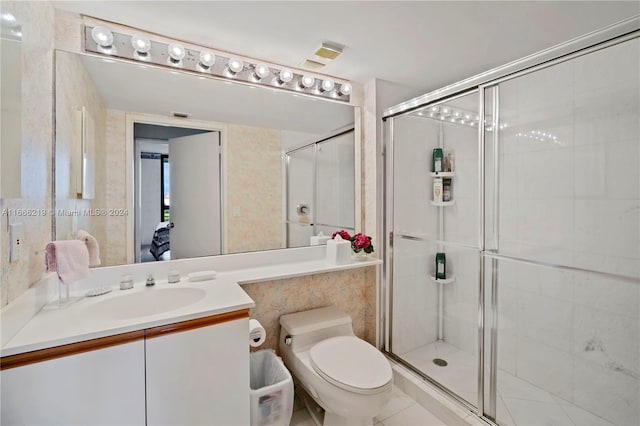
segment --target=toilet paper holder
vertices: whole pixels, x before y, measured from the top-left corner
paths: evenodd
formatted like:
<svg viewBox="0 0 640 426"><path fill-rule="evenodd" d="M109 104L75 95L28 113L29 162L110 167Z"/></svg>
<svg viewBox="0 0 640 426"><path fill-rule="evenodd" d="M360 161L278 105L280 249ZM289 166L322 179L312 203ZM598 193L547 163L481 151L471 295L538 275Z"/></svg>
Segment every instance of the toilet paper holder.
<svg viewBox="0 0 640 426"><path fill-rule="evenodd" d="M266 331L260 322L254 319L249 319L249 345L252 347L258 347L263 344L266 339Z"/></svg>

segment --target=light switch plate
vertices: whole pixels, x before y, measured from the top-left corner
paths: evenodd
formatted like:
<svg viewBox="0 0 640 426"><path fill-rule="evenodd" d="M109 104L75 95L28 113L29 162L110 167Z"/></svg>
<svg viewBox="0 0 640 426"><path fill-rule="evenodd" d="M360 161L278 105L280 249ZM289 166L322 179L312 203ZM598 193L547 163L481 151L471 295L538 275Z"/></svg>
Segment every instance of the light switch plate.
<svg viewBox="0 0 640 426"><path fill-rule="evenodd" d="M20 258L22 247L24 245L23 234L23 223L15 223L10 225L10 236L11 240L10 247L10 262L17 262Z"/></svg>

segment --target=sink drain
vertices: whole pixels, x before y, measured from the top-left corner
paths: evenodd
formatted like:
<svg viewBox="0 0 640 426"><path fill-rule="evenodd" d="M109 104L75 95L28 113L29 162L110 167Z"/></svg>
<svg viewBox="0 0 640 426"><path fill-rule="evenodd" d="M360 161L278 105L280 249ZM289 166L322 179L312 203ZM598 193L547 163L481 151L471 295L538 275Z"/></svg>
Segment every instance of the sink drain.
<svg viewBox="0 0 640 426"><path fill-rule="evenodd" d="M445 367L449 364L444 359L436 358L434 360L433 358L433 363L437 365L443 367Z"/></svg>

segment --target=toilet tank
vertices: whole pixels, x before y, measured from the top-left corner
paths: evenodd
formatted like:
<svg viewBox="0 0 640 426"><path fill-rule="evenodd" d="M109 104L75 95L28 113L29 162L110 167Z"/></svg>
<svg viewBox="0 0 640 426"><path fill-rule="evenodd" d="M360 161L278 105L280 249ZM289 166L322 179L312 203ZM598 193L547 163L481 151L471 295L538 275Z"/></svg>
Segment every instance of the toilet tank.
<svg viewBox="0 0 640 426"><path fill-rule="evenodd" d="M284 344L287 337L290 336L290 348L294 351L305 350L316 343L331 337L354 335L352 327L352 320L349 315L334 306L326 307L284 315L280 317L280 323L281 327L280 336L280 345Z"/></svg>

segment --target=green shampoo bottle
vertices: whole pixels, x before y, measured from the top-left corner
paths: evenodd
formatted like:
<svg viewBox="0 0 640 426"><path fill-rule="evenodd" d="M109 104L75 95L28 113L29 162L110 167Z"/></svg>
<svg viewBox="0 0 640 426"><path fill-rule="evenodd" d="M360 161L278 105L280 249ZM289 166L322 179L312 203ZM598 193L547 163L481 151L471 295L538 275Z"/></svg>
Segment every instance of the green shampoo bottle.
<svg viewBox="0 0 640 426"><path fill-rule="evenodd" d="M442 280L446 279L446 275L445 271L446 265L446 258L445 253L438 252L435 259L436 267L435 277L438 281L438 279L442 279Z"/></svg>
<svg viewBox="0 0 640 426"><path fill-rule="evenodd" d="M443 171L443 150L440 148L435 148L433 151L433 162L432 166L433 168L432 172L438 172L438 173Z"/></svg>

